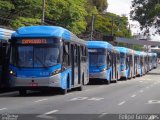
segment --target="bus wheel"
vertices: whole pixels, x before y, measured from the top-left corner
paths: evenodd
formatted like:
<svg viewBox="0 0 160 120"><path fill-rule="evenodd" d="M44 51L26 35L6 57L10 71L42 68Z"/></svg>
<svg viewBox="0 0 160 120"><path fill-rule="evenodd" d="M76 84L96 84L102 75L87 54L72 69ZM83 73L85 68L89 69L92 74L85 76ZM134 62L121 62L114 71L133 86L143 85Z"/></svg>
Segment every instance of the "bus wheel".
<svg viewBox="0 0 160 120"><path fill-rule="evenodd" d="M26 95L27 94L27 90L19 90L19 95L22 96Z"/></svg>
<svg viewBox="0 0 160 120"><path fill-rule="evenodd" d="M107 84L110 84L111 80L107 80Z"/></svg>
<svg viewBox="0 0 160 120"><path fill-rule="evenodd" d="M82 76L82 81L81 86L77 87L77 89L78 91L82 91L83 90L84 80L84 72Z"/></svg>
<svg viewBox="0 0 160 120"><path fill-rule="evenodd" d="M62 95L68 94L67 93L67 89L61 89L61 91L60 91Z"/></svg>
<svg viewBox="0 0 160 120"><path fill-rule="evenodd" d="M82 91L83 89L83 85L79 86L81 87L77 87L77 91Z"/></svg>

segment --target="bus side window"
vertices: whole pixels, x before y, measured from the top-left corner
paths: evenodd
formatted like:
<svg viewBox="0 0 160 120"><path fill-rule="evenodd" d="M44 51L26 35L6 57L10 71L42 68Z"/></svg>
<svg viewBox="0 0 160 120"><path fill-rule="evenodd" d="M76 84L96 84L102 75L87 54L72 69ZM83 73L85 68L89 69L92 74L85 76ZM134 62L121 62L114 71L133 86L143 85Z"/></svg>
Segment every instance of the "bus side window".
<svg viewBox="0 0 160 120"><path fill-rule="evenodd" d="M78 64L78 46L76 45L74 45L74 58L75 66L79 65Z"/></svg>
<svg viewBox="0 0 160 120"><path fill-rule="evenodd" d="M107 54L107 65L109 69L111 66L111 53L109 51Z"/></svg>
<svg viewBox="0 0 160 120"><path fill-rule="evenodd" d="M64 43L63 48L63 67L68 67L70 64L70 60L69 53L70 55L69 43Z"/></svg>
<svg viewBox="0 0 160 120"><path fill-rule="evenodd" d="M126 68L130 67L129 66L129 57L130 56L126 55Z"/></svg>

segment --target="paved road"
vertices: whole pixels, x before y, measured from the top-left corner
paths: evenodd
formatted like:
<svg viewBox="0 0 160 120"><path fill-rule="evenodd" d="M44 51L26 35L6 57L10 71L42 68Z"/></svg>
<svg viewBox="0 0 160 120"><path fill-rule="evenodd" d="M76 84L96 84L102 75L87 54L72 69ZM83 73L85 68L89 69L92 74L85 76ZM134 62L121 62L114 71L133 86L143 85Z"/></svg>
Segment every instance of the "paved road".
<svg viewBox="0 0 160 120"><path fill-rule="evenodd" d="M31 92L23 97L19 96L17 92L12 92L4 93L0 94L0 114L8 113L17 114L34 114L31 119L54 119L54 115L61 115L72 114L71 117L75 116L77 118L81 119L86 116L83 114L88 114L87 117L94 118L102 119L109 114L123 114L127 113L129 114L133 113L142 114L150 113L151 114L160 114L160 65L158 68L153 70L146 75L142 77L138 77L135 79L124 81L118 81L118 83L113 83L109 85L101 84L103 85L89 85L85 86L83 91L77 91L75 90L71 91L66 95L60 95L57 93L49 93ZM112 120L114 116L112 115ZM123 117L122 115L118 117Z"/></svg>

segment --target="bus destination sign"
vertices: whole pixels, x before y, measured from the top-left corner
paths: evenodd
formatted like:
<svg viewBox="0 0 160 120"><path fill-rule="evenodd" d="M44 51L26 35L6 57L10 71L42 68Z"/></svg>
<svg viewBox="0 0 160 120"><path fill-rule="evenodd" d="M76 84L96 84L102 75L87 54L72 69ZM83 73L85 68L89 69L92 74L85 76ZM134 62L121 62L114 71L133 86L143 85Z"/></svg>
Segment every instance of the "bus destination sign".
<svg viewBox="0 0 160 120"><path fill-rule="evenodd" d="M47 44L47 40L45 39L22 39L21 42L21 44Z"/></svg>

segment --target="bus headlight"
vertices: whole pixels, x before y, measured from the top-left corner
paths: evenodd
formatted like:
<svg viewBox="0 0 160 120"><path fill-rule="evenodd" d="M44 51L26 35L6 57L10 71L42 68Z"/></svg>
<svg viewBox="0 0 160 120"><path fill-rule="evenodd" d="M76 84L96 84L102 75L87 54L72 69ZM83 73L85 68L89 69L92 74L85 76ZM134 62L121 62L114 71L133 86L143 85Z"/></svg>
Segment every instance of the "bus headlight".
<svg viewBox="0 0 160 120"><path fill-rule="evenodd" d="M107 69L108 68L104 68L103 70L102 68L102 72L106 71Z"/></svg>
<svg viewBox="0 0 160 120"><path fill-rule="evenodd" d="M51 73L51 76L55 75L61 72L61 69L59 69L55 70L55 71Z"/></svg>
<svg viewBox="0 0 160 120"><path fill-rule="evenodd" d="M10 75L16 76L16 72L15 72L12 70L9 71Z"/></svg>

